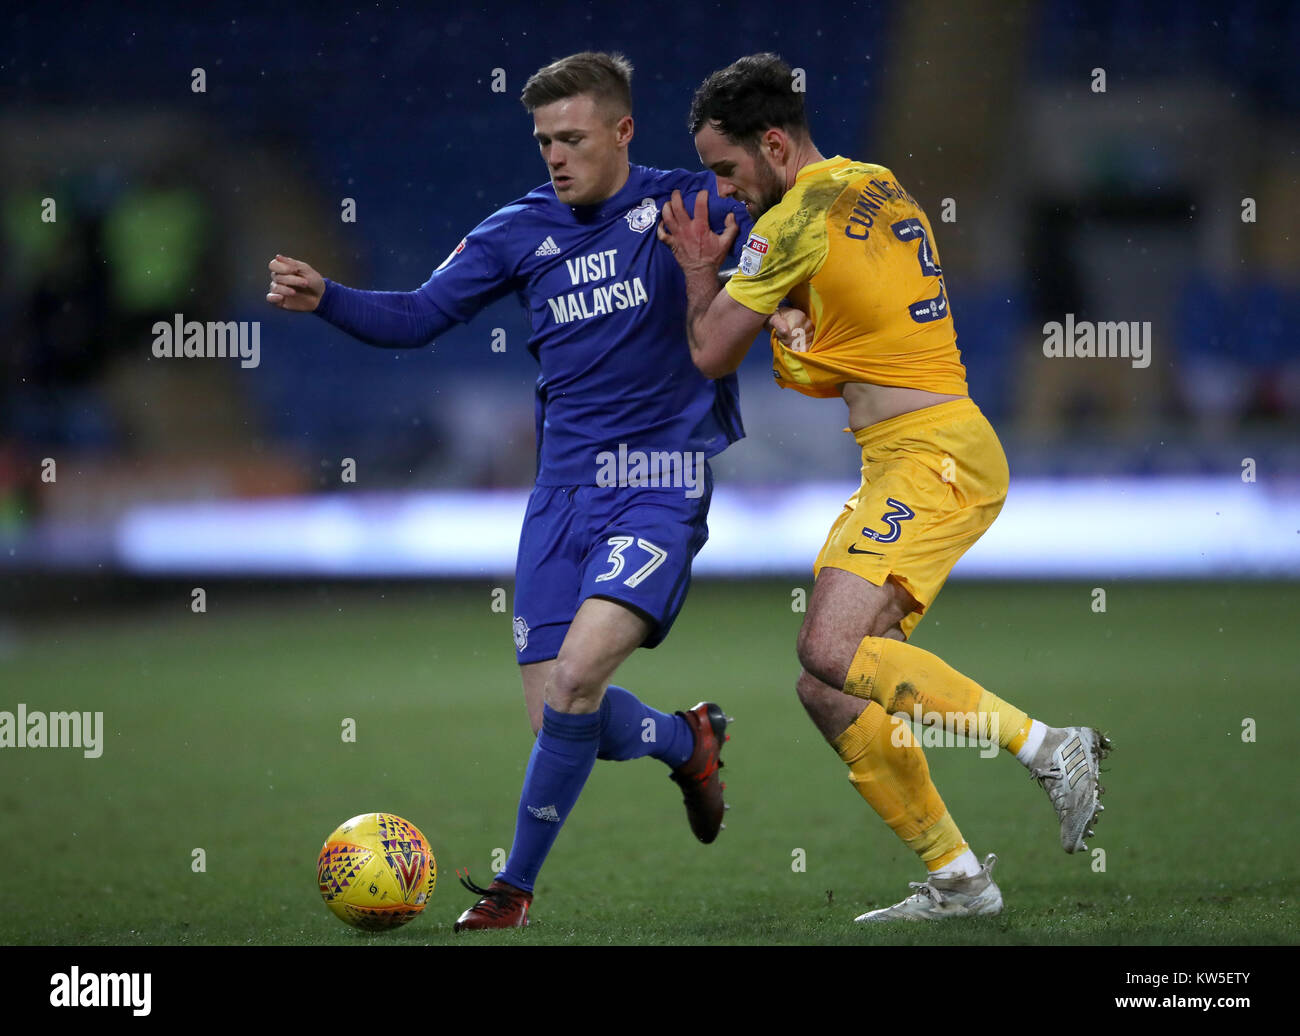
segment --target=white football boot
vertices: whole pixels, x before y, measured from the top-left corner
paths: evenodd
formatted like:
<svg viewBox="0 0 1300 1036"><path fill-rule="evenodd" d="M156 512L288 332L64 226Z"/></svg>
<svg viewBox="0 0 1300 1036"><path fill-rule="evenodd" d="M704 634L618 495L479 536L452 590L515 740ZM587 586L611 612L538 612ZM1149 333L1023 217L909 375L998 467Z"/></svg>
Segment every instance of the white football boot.
<svg viewBox="0 0 1300 1036"><path fill-rule="evenodd" d="M1062 848L1069 854L1088 848L1083 840L1094 833L1092 828L1104 808L1098 801L1104 790L1099 783L1100 762L1111 750L1111 743L1107 737L1094 729L1085 727L1050 728L1029 769L1031 776L1046 790L1059 821Z"/></svg>
<svg viewBox="0 0 1300 1036"><path fill-rule="evenodd" d="M1001 913L1003 902L1000 890L990 876L997 857L990 852L978 874L967 877L931 878L922 883L912 882L908 886L916 891L912 895L895 905L865 913L855 918L856 922L914 921L939 920L978 916L992 916Z"/></svg>

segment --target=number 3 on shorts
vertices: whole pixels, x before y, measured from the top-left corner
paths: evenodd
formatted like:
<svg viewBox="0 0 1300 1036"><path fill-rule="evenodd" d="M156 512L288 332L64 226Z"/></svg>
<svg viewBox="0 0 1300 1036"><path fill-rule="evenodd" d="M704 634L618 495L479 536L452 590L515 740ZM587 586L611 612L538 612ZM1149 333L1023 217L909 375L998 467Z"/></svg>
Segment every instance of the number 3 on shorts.
<svg viewBox="0 0 1300 1036"><path fill-rule="evenodd" d="M668 557L668 552L645 539L628 536L613 536L607 541L612 548L609 555L610 570L596 577L595 582L605 581L617 578L624 569L625 563L623 552L634 543L650 555L650 560L623 581L626 586L635 588L657 569Z"/></svg>

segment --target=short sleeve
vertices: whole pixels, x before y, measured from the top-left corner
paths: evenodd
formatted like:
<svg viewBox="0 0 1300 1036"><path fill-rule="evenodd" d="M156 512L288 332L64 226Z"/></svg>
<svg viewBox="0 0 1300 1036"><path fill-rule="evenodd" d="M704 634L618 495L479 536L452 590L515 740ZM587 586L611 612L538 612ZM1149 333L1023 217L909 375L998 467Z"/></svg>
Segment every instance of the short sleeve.
<svg viewBox="0 0 1300 1036"><path fill-rule="evenodd" d="M737 273L729 280L724 290L736 301L755 312L770 316L795 287L810 280L820 269L826 257L828 246L825 217L812 216L798 207L798 198L788 193L781 203L763 214L743 241L740 251Z"/></svg>

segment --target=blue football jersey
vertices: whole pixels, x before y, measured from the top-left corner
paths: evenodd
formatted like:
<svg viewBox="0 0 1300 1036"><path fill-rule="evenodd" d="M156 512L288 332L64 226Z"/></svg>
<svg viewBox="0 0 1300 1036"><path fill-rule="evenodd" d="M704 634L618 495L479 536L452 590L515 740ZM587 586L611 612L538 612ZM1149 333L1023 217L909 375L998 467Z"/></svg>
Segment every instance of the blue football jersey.
<svg viewBox="0 0 1300 1036"><path fill-rule="evenodd" d="M743 205L718 197L715 176L709 171L665 171L632 165L627 183L617 194L599 205L574 207L558 200L549 182L493 214L471 231L417 292L446 318L422 325L423 330L471 319L483 306L514 292L530 314L531 332L528 348L538 361L538 485L596 485L600 454L619 450L700 452L709 458L743 436L735 374L711 382L693 365L686 336L685 277L669 248L657 239L658 215L674 190L680 190L689 209L699 189L710 191L710 223L720 233L730 210L740 225L732 258L737 257L752 223Z"/></svg>

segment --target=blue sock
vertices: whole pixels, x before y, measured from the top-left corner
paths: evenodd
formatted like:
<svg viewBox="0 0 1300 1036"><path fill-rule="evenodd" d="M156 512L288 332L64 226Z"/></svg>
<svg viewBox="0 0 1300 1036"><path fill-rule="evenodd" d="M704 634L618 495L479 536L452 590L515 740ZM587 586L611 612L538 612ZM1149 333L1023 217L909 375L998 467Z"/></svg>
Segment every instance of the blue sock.
<svg viewBox="0 0 1300 1036"><path fill-rule="evenodd" d="M600 737L601 717L599 712L588 714L564 714L545 705L542 727L533 745L521 793L514 840L505 868L497 879L531 893L539 872L564 822L569 816L594 765Z"/></svg>
<svg viewBox="0 0 1300 1036"><path fill-rule="evenodd" d="M611 685L607 687L599 712L602 721L598 759L624 761L649 755L664 762L674 769L686 762L694 751L694 736L685 719L679 715L662 713L646 705L624 688Z"/></svg>

